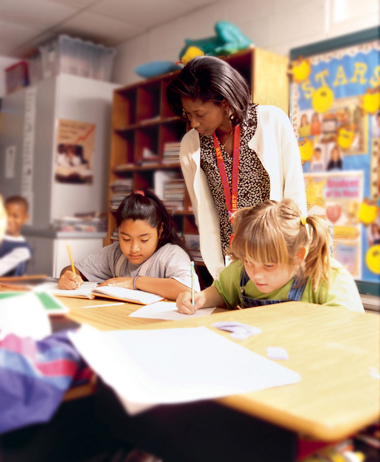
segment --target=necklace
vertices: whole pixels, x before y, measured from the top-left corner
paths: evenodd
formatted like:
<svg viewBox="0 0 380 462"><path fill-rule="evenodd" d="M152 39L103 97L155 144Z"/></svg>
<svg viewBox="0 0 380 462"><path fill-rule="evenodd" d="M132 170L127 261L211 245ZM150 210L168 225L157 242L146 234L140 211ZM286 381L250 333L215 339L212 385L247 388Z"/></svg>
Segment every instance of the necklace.
<svg viewBox="0 0 380 462"><path fill-rule="evenodd" d="M221 144L224 149L226 145L230 138L232 134L232 129L225 143L224 144L220 143Z"/></svg>

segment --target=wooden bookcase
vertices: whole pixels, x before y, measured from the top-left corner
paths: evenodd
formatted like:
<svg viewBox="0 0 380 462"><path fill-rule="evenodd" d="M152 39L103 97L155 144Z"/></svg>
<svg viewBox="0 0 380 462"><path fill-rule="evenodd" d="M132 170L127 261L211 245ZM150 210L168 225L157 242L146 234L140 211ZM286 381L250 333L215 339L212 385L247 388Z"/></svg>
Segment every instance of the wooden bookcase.
<svg viewBox="0 0 380 462"><path fill-rule="evenodd" d="M134 190L153 187L154 172L158 170L173 170L181 173L180 164L166 165L162 162L164 143L180 141L186 131L186 124L172 113L166 101L166 88L169 82L176 76L178 72L173 72L120 88L115 90L113 100L112 130L109 185L119 178L131 178ZM288 58L257 48L251 48L223 58L242 74L250 85L252 93L252 98L255 103L276 105L288 113L289 91L288 72ZM191 207L191 202L186 191L184 209L176 211L173 215L178 231L184 234L197 234L197 229ZM116 226L115 212L110 210L108 216L108 231L105 245L112 243L112 234ZM157 163L148 165L139 165L143 158L143 149L147 149L158 154ZM114 190L110 185L109 190L109 200L114 194Z"/></svg>

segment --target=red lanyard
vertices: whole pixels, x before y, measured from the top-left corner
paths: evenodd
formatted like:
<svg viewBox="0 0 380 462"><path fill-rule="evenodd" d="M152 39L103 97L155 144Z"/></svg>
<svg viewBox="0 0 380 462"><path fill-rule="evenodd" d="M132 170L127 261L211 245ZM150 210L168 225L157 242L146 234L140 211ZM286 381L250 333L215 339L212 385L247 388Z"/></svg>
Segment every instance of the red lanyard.
<svg viewBox="0 0 380 462"><path fill-rule="evenodd" d="M234 130L233 164L232 175L232 195L229 184L222 153L220 146L214 131L213 138L217 161L225 196L227 209L230 217L231 224L233 224L233 213L237 210L238 188L239 159L240 153L240 125L237 125ZM231 243L233 238L233 233L231 236Z"/></svg>

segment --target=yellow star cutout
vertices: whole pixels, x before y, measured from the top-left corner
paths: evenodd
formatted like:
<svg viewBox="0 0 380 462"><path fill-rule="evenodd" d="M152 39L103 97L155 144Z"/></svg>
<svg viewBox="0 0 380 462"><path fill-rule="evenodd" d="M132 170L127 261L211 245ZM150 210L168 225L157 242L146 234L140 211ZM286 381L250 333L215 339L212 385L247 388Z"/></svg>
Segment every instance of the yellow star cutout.
<svg viewBox="0 0 380 462"><path fill-rule="evenodd" d="M325 207L325 200L323 196L323 190L327 180L323 180L319 182L315 182L313 178L310 175L307 180L306 192L307 206L308 211L315 205L320 205L321 207Z"/></svg>

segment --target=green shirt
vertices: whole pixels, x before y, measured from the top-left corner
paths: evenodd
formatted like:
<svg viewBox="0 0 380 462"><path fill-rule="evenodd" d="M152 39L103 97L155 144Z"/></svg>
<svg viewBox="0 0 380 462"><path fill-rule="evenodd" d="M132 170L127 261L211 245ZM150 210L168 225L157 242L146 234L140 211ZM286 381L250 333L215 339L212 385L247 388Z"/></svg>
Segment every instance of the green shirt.
<svg viewBox="0 0 380 462"><path fill-rule="evenodd" d="M336 261L333 259L332 280L331 285L321 282L316 292L313 290L310 278L308 279L301 301L304 302L330 306L340 306L352 311L360 312L364 311L358 290L354 280L349 272ZM240 280L243 268L243 265L239 260L226 267L219 275L219 280L215 280L212 285L216 288L226 304L227 308L234 308L238 305L243 306L240 291ZM287 301L287 296L293 281L293 277L287 284L280 288L269 293L263 293L259 291L253 281L249 280L244 287L245 295L251 298L270 300L274 299Z"/></svg>

